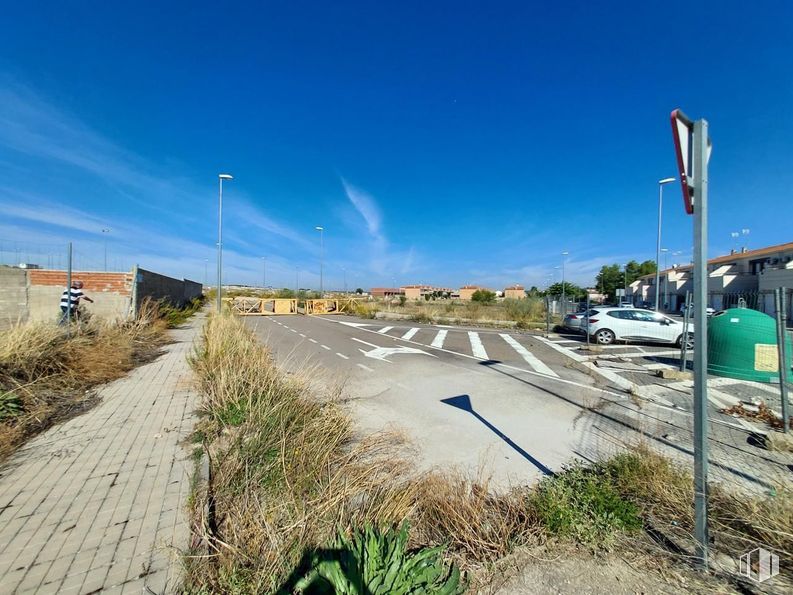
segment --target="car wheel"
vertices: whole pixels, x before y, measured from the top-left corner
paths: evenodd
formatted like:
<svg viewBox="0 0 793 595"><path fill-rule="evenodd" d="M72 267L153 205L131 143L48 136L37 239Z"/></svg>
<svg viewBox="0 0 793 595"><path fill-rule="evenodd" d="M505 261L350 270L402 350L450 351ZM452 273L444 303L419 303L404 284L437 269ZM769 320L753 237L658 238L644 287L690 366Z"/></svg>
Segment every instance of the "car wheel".
<svg viewBox="0 0 793 595"><path fill-rule="evenodd" d="M686 349L690 351L694 350L694 337L693 333L686 333ZM679 336L676 342L678 347L682 347L683 341L683 335Z"/></svg>
<svg viewBox="0 0 793 595"><path fill-rule="evenodd" d="M602 329L595 332L595 338L598 344L603 345L609 345L613 343L615 339L615 334L611 330L607 329Z"/></svg>

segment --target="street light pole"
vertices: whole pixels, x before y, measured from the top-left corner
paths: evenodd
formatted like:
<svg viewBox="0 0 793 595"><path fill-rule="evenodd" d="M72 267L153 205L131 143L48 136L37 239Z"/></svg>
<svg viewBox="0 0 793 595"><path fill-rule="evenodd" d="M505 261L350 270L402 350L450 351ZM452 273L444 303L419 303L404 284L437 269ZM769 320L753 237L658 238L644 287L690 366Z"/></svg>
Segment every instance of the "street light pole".
<svg viewBox="0 0 793 595"><path fill-rule="evenodd" d="M564 251L560 254L562 254L562 307L561 314L563 319L566 314L566 304L565 300L566 298L565 283L565 258L569 253L568 251Z"/></svg>
<svg viewBox="0 0 793 595"><path fill-rule="evenodd" d="M320 232L320 299L324 296L323 272L324 262L323 264L324 254L324 241L323 237L324 229L322 226L316 226L315 229Z"/></svg>
<svg viewBox="0 0 793 595"><path fill-rule="evenodd" d="M262 257L263 269L263 283L262 288L265 289L266 287L266 257Z"/></svg>
<svg viewBox="0 0 793 595"><path fill-rule="evenodd" d="M347 291L347 284L346 271L346 267L343 267L343 271L344 287L344 292L346 295Z"/></svg>
<svg viewBox="0 0 793 595"><path fill-rule="evenodd" d="M659 275L660 263L661 240L662 222L663 188L664 185L675 181L675 178L671 177L659 180L658 220L656 261L655 284L655 298L654 307L655 311L659 311L659 293L660 289L659 285L660 279Z"/></svg>
<svg viewBox="0 0 793 595"><path fill-rule="evenodd" d="M208 284L208 259L204 259L205 265L204 284L205 288Z"/></svg>
<svg viewBox="0 0 793 595"><path fill-rule="evenodd" d="M107 235L111 230L108 228L103 228L101 231L103 236L104 242L104 271L107 272L108 270L108 260L107 258L108 254L107 247L108 249L107 240Z"/></svg>
<svg viewBox="0 0 793 595"><path fill-rule="evenodd" d="M219 174L219 192L218 215L218 228L217 273L217 284L216 311L219 315L221 313L222 297L222 210L223 180L231 180L234 178L229 174Z"/></svg>
<svg viewBox="0 0 793 595"><path fill-rule="evenodd" d="M667 309L668 299L668 256L669 248L661 248L661 251L664 255L664 308Z"/></svg>

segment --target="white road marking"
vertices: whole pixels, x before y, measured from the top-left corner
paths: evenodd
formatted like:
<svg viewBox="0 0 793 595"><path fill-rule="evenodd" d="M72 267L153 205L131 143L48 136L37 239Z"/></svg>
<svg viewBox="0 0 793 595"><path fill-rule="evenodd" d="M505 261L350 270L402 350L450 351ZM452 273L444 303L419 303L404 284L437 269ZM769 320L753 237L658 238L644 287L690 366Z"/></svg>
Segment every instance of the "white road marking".
<svg viewBox="0 0 793 595"><path fill-rule="evenodd" d="M359 327L372 326L372 324L370 323L360 323L341 321L333 321L347 326L354 327Z"/></svg>
<svg viewBox="0 0 793 595"><path fill-rule="evenodd" d="M558 377L558 375L548 366L508 334L500 334L501 337L535 370L540 373L546 374L550 376Z"/></svg>
<svg viewBox="0 0 793 595"><path fill-rule="evenodd" d="M541 341L553 349L578 362L586 362L586 357L576 353L574 351L556 344L555 342L551 340L544 337L536 337Z"/></svg>
<svg viewBox="0 0 793 595"><path fill-rule="evenodd" d="M448 331L446 330L440 330L432 341L431 346L437 348L442 348Z"/></svg>
<svg viewBox="0 0 793 595"><path fill-rule="evenodd" d="M431 357L438 357L434 355L417 348L400 346L401 347L376 347L370 351L365 351L360 349L364 356L383 361L390 361L386 359L389 356L397 354L420 354L427 355Z"/></svg>
<svg viewBox="0 0 793 595"><path fill-rule="evenodd" d="M590 359L596 359L601 358L605 359L622 358L627 358L650 357L659 356L680 355L680 350L668 351L661 351L649 353L643 352L622 353L605 355L601 354L586 356Z"/></svg>
<svg viewBox="0 0 793 595"><path fill-rule="evenodd" d="M489 359L486 351L482 343L478 333L469 331L468 334L470 342L473 355L478 358L486 360Z"/></svg>
<svg viewBox="0 0 793 595"><path fill-rule="evenodd" d="M404 340L409 340L421 329L417 328L410 328L401 338Z"/></svg>
<svg viewBox="0 0 793 595"><path fill-rule="evenodd" d="M331 348L323 344L322 343L321 347L327 350L331 350Z"/></svg>
<svg viewBox="0 0 793 595"><path fill-rule="evenodd" d="M294 329L290 329L291 332L296 333L298 332Z"/></svg>
<svg viewBox="0 0 793 595"><path fill-rule="evenodd" d="M389 331L394 327L390 326L386 326L377 331L378 333L383 334L387 333Z"/></svg>
<svg viewBox="0 0 793 595"><path fill-rule="evenodd" d="M349 358L349 357L345 355L338 352L337 351L336 355L346 360L350 359Z"/></svg>
<svg viewBox="0 0 793 595"><path fill-rule="evenodd" d="M579 344L583 341L571 339L558 339L553 341L553 342L558 344L565 343L579 343Z"/></svg>
<svg viewBox="0 0 793 595"><path fill-rule="evenodd" d="M370 372L374 372L374 370L363 364L359 363L355 364L366 371Z"/></svg>
<svg viewBox="0 0 793 595"><path fill-rule="evenodd" d="M372 347L375 348L380 347L376 345L362 340L355 337L351 337L352 340Z"/></svg>
<svg viewBox="0 0 793 595"><path fill-rule="evenodd" d="M300 332L300 336L303 338L307 337L306 336L305 334L301 333Z"/></svg>
<svg viewBox="0 0 793 595"><path fill-rule="evenodd" d="M318 342L312 338L309 338L309 341L315 344Z"/></svg>

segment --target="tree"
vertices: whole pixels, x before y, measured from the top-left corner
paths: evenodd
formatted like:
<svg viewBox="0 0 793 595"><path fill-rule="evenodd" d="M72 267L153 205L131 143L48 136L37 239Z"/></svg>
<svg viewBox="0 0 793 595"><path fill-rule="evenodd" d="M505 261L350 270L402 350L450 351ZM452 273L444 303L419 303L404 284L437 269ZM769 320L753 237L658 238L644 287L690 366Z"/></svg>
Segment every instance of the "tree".
<svg viewBox="0 0 793 595"><path fill-rule="evenodd" d="M596 286L599 292L605 294L611 300L616 299L616 289L625 287L640 277L655 273L657 266L654 260L646 260L640 264L633 259L626 264L624 268L618 264L604 265L601 269L596 278Z"/></svg>
<svg viewBox="0 0 793 595"><path fill-rule="evenodd" d="M585 290L579 286L565 281L564 286L564 292L566 298L574 299L586 296ZM562 283L556 283L547 288L547 293L551 295L561 295L563 287Z"/></svg>
<svg viewBox="0 0 793 595"><path fill-rule="evenodd" d="M477 289L472 295L471 300L476 302L483 303L490 303L495 301L496 295L494 292L488 290L482 289Z"/></svg>
<svg viewBox="0 0 793 595"><path fill-rule="evenodd" d="M364 292L362 288L357 288L355 291L356 294L358 295L362 295Z"/></svg>

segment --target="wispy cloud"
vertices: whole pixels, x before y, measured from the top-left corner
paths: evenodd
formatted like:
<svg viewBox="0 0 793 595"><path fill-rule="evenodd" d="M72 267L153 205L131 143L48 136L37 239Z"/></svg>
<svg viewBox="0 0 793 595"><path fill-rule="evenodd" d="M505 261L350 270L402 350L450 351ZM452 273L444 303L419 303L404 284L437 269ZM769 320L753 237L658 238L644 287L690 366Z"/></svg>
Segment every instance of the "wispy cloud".
<svg viewBox="0 0 793 595"><path fill-rule="evenodd" d="M370 234L375 237L380 236L382 217L379 209L375 201L372 196L352 185L343 178L341 180L348 199L365 221Z"/></svg>

